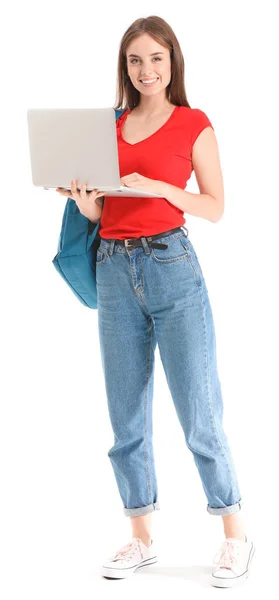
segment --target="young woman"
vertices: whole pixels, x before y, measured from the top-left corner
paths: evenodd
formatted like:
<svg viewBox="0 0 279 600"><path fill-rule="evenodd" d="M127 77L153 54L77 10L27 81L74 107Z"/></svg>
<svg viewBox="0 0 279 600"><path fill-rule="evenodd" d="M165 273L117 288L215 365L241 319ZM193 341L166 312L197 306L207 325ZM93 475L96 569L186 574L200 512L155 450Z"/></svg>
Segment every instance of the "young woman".
<svg viewBox="0 0 279 600"><path fill-rule="evenodd" d="M131 519L132 539L104 564L101 572L104 577L121 578L131 575L140 566L154 563L157 559L151 532L151 514L159 508L157 484L152 443L152 405L155 349L158 342L161 359L177 414L184 433L187 447L192 452L208 502L207 510L210 514L222 517L225 539L213 560L216 566L212 576L212 584L219 587L229 587L247 578L255 545L247 538L239 513L242 501L231 453L222 424L223 404L217 369L214 324L207 288L198 258L185 227L184 212L216 222L222 218L224 207L224 190L217 143L213 127L204 111L189 106L184 87L184 59L177 39L171 28L162 18L152 16L136 20L124 34L120 45L118 63L118 96L116 109L126 109L116 122L121 181L125 185L161 194L163 198L106 197L102 208L96 200L102 194L96 190L87 194L85 185L79 193L72 181L72 195L85 215L94 222L100 221L99 233L102 241L97 252L96 275L98 298L98 322L101 353L110 418L114 434L114 446L108 451L126 516ZM193 169L201 194L189 193L184 189Z"/></svg>

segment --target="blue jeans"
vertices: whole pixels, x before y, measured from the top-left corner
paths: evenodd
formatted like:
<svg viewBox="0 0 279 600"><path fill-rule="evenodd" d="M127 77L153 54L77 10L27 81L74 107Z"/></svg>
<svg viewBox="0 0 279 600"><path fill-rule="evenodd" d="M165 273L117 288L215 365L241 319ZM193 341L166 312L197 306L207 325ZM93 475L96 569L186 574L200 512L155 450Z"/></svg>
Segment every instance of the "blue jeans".
<svg viewBox="0 0 279 600"><path fill-rule="evenodd" d="M101 356L110 419L114 435L114 444L108 451L126 516L140 516L159 509L158 491L152 443L152 406L154 375L154 352L158 341L160 356L177 415L185 436L186 445L192 453L208 503L207 510L212 515L226 515L239 511L241 507L240 493L234 466L223 424L223 403L217 368L214 323L207 289L201 268L194 248L184 228L159 239L155 242L169 244L167 249L151 248L143 236L141 246L131 249L112 240L102 238L97 252L96 273L98 312L98 326Z"/></svg>

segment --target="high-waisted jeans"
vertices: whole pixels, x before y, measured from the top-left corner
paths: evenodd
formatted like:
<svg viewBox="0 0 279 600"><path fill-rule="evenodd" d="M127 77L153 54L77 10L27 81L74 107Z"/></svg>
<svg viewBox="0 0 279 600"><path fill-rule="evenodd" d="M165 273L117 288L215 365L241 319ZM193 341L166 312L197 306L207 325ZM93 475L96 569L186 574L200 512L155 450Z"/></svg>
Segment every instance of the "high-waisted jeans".
<svg viewBox="0 0 279 600"><path fill-rule="evenodd" d="M114 444L108 451L126 516L138 516L160 509L152 443L152 406L154 375L154 353L157 343L167 382L179 421L184 432L186 444L193 455L207 500L207 511L214 515L227 515L241 510L241 498L234 466L227 438L222 425L223 413L223 402L217 368L214 324L207 288L197 255L187 233L182 228L177 232L157 239L156 242L168 244L168 249L151 248L144 236L140 247L128 248L112 239L102 239L97 253L96 275L98 310L98 324L101 356L110 419L114 435Z"/></svg>

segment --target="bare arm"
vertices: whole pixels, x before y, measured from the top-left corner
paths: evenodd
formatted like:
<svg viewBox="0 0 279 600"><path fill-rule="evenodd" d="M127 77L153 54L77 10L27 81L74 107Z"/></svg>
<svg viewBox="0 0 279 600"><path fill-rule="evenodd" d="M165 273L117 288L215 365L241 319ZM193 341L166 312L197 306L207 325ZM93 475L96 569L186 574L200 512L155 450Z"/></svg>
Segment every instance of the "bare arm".
<svg viewBox="0 0 279 600"><path fill-rule="evenodd" d="M75 201L81 213L87 218L94 223L96 223L100 220L102 212L104 197L103 192L97 190L97 189L87 193L86 190L86 184L81 185L80 192L76 186L76 180L71 180L71 190L66 189L62 188L56 188L56 191L65 197L70 198Z"/></svg>
<svg viewBox="0 0 279 600"><path fill-rule="evenodd" d="M185 212L195 216L201 217L213 222L217 222L222 218L224 210L224 195L223 178L221 168L217 141L213 129L207 126L201 133L196 140L192 150L192 161L200 194L191 193L178 187L162 182L161 194L170 202Z"/></svg>

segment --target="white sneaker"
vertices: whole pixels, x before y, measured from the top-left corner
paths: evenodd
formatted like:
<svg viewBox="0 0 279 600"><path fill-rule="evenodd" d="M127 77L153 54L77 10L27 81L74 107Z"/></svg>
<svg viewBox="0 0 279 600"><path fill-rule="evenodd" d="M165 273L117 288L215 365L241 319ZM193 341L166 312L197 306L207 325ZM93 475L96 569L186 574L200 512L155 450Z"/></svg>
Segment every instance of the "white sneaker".
<svg viewBox="0 0 279 600"><path fill-rule="evenodd" d="M153 540L151 540L151 544L148 548L139 538L133 537L131 542L124 546L113 556L103 563L100 573L103 576L109 578L126 578L132 575L137 569L157 562L157 558Z"/></svg>
<svg viewBox="0 0 279 600"><path fill-rule="evenodd" d="M222 544L220 549L212 560L217 567L211 576L211 583L213 586L225 588L232 587L246 580L249 574L251 563L255 550L255 545L246 535L246 541L242 541L234 538L227 538Z"/></svg>

